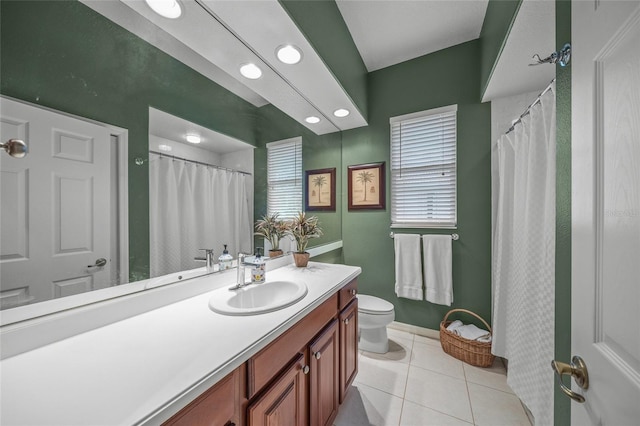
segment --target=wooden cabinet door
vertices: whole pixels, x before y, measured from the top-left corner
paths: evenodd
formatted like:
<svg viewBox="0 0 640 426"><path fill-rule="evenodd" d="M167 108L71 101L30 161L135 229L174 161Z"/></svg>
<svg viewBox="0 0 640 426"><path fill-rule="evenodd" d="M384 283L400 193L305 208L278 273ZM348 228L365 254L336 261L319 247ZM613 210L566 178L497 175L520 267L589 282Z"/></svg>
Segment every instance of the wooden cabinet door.
<svg viewBox="0 0 640 426"><path fill-rule="evenodd" d="M357 374L358 368L358 320L357 299L355 299L341 312L339 317L340 325L340 395L339 403L343 402L347 391Z"/></svg>
<svg viewBox="0 0 640 426"><path fill-rule="evenodd" d="M331 425L338 411L339 381L339 353L338 322L334 319L309 346L310 362L310 411L311 415L310 422L311 426L320 426Z"/></svg>
<svg viewBox="0 0 640 426"><path fill-rule="evenodd" d="M248 426L304 426L308 425L307 397L308 389L306 372L310 371L305 364L305 354L300 354L293 362L265 392L249 406L247 418Z"/></svg>
<svg viewBox="0 0 640 426"><path fill-rule="evenodd" d="M163 424L163 426L221 426L242 425L242 416L241 411L242 399L241 395L244 393L245 367L246 366L242 365L205 392Z"/></svg>

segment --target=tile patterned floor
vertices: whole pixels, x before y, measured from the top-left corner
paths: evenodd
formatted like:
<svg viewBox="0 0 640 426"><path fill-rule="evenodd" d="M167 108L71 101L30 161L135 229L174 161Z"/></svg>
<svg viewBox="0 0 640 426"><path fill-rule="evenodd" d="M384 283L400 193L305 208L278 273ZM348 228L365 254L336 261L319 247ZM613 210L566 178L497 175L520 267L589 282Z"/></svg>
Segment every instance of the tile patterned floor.
<svg viewBox="0 0 640 426"><path fill-rule="evenodd" d="M488 426L531 426L523 407L506 382L506 371L501 361L497 359L492 367L486 369L470 366L444 353L438 340L412 334L407 332L389 329L390 351L383 355L361 351L359 357L359 372L345 401L341 407L334 426L437 426L444 425L467 426L471 425Z"/></svg>

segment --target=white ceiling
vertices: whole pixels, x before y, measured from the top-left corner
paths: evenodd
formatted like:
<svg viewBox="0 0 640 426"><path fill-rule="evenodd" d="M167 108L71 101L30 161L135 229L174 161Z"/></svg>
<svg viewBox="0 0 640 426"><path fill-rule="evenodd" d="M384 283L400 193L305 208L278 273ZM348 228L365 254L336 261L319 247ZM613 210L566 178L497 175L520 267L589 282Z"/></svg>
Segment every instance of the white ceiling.
<svg viewBox="0 0 640 426"><path fill-rule="evenodd" d="M336 0L339 9L366 66L370 72L468 41L479 37L489 0L415 0L411 1L393 0L382 1L370 0Z"/></svg>
<svg viewBox="0 0 640 426"><path fill-rule="evenodd" d="M366 121L330 70L277 0L179 0L184 8L183 17L172 20L155 15L143 0L80 0L85 4L249 102L258 107L270 103L317 134L322 134L364 126ZM484 21L488 0L335 0L368 70L373 71L478 38ZM546 57L553 49L553 2L545 0L524 0L511 33L483 100L534 90L544 86L553 77L547 77L554 66L526 67L533 52ZM275 57L275 47L291 42L303 50L303 61L296 65L281 64ZM247 80L239 74L239 65L252 61L262 67L263 75L259 80ZM352 113L344 118L333 117L333 110L346 107ZM322 119L318 124L307 124L304 119L312 114Z"/></svg>

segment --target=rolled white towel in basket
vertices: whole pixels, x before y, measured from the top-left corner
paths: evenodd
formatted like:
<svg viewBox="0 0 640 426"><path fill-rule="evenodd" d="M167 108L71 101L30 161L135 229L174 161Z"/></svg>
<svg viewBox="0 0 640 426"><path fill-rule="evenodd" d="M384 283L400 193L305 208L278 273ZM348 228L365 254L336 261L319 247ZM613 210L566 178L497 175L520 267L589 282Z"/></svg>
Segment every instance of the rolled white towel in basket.
<svg viewBox="0 0 640 426"><path fill-rule="evenodd" d="M449 331L453 332L458 328L464 325L462 321L458 320L455 320L449 324L446 328Z"/></svg>
<svg viewBox="0 0 640 426"><path fill-rule="evenodd" d="M490 341L491 335L487 330L482 329L478 327L473 324L468 324L457 327L452 332L462 337L469 340ZM487 338L490 340L483 340Z"/></svg>

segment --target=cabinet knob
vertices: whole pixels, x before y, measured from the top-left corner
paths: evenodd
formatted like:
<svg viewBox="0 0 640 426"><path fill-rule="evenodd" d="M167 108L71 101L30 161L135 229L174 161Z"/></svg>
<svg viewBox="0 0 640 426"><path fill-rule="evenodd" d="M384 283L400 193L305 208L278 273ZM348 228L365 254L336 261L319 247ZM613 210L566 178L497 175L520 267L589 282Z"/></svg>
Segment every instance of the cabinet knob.
<svg viewBox="0 0 640 426"><path fill-rule="evenodd" d="M356 295L357 292L356 289L351 289L350 292L352 295Z"/></svg>
<svg viewBox="0 0 640 426"><path fill-rule="evenodd" d="M320 359L321 357L321 352L317 351L319 352L315 352L314 355L314 356L316 359Z"/></svg>
<svg viewBox="0 0 640 426"><path fill-rule="evenodd" d="M310 369L308 365L305 365L302 369L303 372L306 376L309 373Z"/></svg>
<svg viewBox="0 0 640 426"><path fill-rule="evenodd" d="M349 324L349 319L347 318L345 319L344 320L344 324L347 325Z"/></svg>

